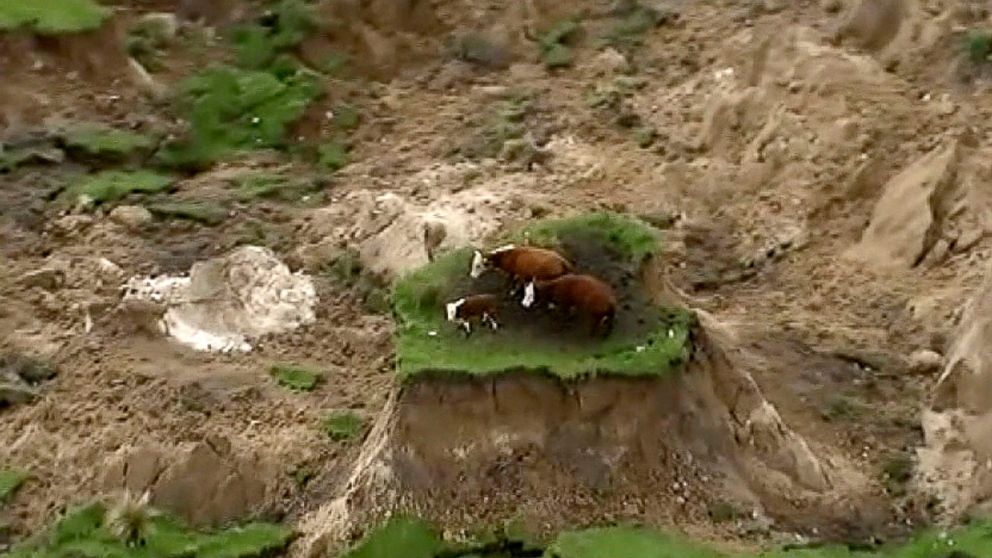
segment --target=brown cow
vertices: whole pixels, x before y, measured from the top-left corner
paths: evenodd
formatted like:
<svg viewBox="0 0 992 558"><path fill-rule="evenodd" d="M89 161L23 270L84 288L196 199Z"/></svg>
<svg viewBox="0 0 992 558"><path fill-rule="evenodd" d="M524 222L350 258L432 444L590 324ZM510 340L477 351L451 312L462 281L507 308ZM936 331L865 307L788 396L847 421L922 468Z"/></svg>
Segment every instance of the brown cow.
<svg viewBox="0 0 992 558"><path fill-rule="evenodd" d="M554 250L529 246L517 246L510 244L493 250L486 254L476 249L472 262L470 273L471 278L478 278L487 268L494 268L502 270L510 276L512 285L511 294L515 292L519 285L529 280L544 280L553 279L574 271L574 265Z"/></svg>
<svg viewBox="0 0 992 558"><path fill-rule="evenodd" d="M458 323L465 331L466 335L471 334L471 321L478 317L482 323L488 325L494 330L498 329L499 325L497 321L499 297L493 294L478 294L465 297L445 304L447 321Z"/></svg>
<svg viewBox="0 0 992 558"><path fill-rule="evenodd" d="M592 333L596 334L600 329L604 336L608 336L613 330L617 306L617 299L611 287L593 276L580 274L567 274L554 279L532 281L526 285L522 305L529 309L536 301L540 300L561 308L570 313L579 312L592 318Z"/></svg>

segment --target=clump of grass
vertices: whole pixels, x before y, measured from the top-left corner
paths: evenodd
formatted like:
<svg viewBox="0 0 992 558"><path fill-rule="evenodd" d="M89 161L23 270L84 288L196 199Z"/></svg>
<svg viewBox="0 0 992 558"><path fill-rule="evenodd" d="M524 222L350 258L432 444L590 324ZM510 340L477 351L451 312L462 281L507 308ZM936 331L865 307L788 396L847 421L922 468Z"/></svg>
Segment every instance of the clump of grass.
<svg viewBox="0 0 992 558"><path fill-rule="evenodd" d="M218 203L203 201L171 201L167 202L161 202L145 205L152 214L161 218L186 220L209 226L215 226L221 224L227 219L229 214L227 209Z"/></svg>
<svg viewBox="0 0 992 558"><path fill-rule="evenodd" d="M345 167L349 163L350 158L347 146L338 140L333 140L321 145L318 149L318 162L319 166L331 172L335 172Z"/></svg>
<svg viewBox="0 0 992 558"><path fill-rule="evenodd" d="M480 129L464 143L455 149L456 153L473 160L485 158L496 158L502 153L505 144L510 141L522 139L527 131L526 120L534 111L534 103L530 94L523 91L517 91L508 95L498 103L496 107L478 123Z"/></svg>
<svg viewBox="0 0 992 558"><path fill-rule="evenodd" d="M973 31L968 34L965 43L966 51L971 62L975 64L982 64L989 61L989 56L992 55L992 33L984 31Z"/></svg>
<svg viewBox="0 0 992 558"><path fill-rule="evenodd" d="M157 510L152 509L149 505L149 498L150 494L146 492L139 497L135 497L129 492L125 492L122 498L106 511L104 522L107 530L116 538L127 546L132 546L144 542L149 535L153 525L153 520L158 514Z"/></svg>
<svg viewBox="0 0 992 558"><path fill-rule="evenodd" d="M560 534L547 551L546 555L562 558L612 558L616 556L627 558L661 558L669 556L683 558L722 558L721 554L683 538L633 527L607 527Z"/></svg>
<svg viewBox="0 0 992 558"><path fill-rule="evenodd" d="M900 453L888 457L884 463L882 469L882 479L887 491L892 495L899 496L906 494L906 485L912 478L914 466L912 458L907 453Z"/></svg>
<svg viewBox="0 0 992 558"><path fill-rule="evenodd" d="M92 0L3 0L0 4L0 31L9 31L23 28L44 35L84 32L98 29L111 14L111 10Z"/></svg>
<svg viewBox="0 0 992 558"><path fill-rule="evenodd" d="M278 384L293 391L306 392L313 391L323 376L318 372L299 366L287 364L276 364L270 367L270 374Z"/></svg>
<svg viewBox="0 0 992 558"><path fill-rule="evenodd" d="M151 73L159 71L163 68L161 61L162 51L168 47L172 40L175 29L168 29L164 21L157 19L150 19L146 18L139 21L128 30L125 42L125 51Z"/></svg>
<svg viewBox="0 0 992 558"><path fill-rule="evenodd" d="M713 523L724 523L737 520L746 517L744 513L731 503L726 501L721 500L711 503L708 507L707 513Z"/></svg>
<svg viewBox="0 0 992 558"><path fill-rule="evenodd" d="M821 417L828 422L835 422L856 420L864 414L865 408L862 403L848 396L838 395L830 398L826 403L825 407L821 411Z"/></svg>
<svg viewBox="0 0 992 558"><path fill-rule="evenodd" d="M335 441L342 441L352 439L361 433L364 424L361 418L354 413L345 411L346 412L334 412L325 417L321 425L321 430L331 439Z"/></svg>
<svg viewBox="0 0 992 558"><path fill-rule="evenodd" d="M571 66L574 60L572 47L582 32L582 28L576 19L565 19L556 22L540 35L538 42L540 59L545 66L550 69L562 68Z"/></svg>
<svg viewBox="0 0 992 558"><path fill-rule="evenodd" d="M360 299L365 310L374 313L384 314L389 312L389 298L388 293L381 281L376 278L372 273L366 270L362 264L358 253L352 249L342 251L324 266L324 274L333 281L348 289L352 289Z"/></svg>
<svg viewBox="0 0 992 558"><path fill-rule="evenodd" d="M295 71L283 77L264 71L243 70L219 65L185 80L181 85L178 100L179 113L184 114L188 129L184 137L165 146L158 156L160 163L168 166L195 170L204 168L216 161L250 150L265 148L283 149L287 146L286 133L289 126L303 115L307 106L320 95L321 89L314 77L306 72Z"/></svg>
<svg viewBox="0 0 992 558"><path fill-rule="evenodd" d="M269 199L287 202L296 202L311 194L319 191L323 185L322 181L303 178L291 178L273 174L249 174L238 178L233 181L238 193L239 200L247 201L258 199Z"/></svg>
<svg viewBox="0 0 992 558"><path fill-rule="evenodd" d="M263 523L254 523L212 532L197 531L166 515L142 510L132 502L126 510L109 510L100 502L72 509L44 533L34 537L13 548L7 556L11 558L57 558L71 556L94 558L155 556L159 557L236 558L255 558L274 555L284 550L293 538L292 530L279 525ZM140 530L137 534L130 529L140 525Z"/></svg>
<svg viewBox="0 0 992 558"><path fill-rule="evenodd" d="M473 250L466 248L443 254L430 264L403 277L395 285L392 296L393 308L397 320L396 347L397 374L403 379L436 372L479 375L516 371L547 373L567 379L596 374L629 375L663 375L675 369L687 356L692 316L683 310L657 308L648 303L639 306L644 322L651 325L639 334L612 334L605 339L578 344L562 345L548 342L532 331L517 331L507 325L497 335L479 335L464 339L444 320L442 304L473 288L466 278ZM635 272L644 260L658 248L658 236L649 226L633 218L620 215L599 213L566 219L541 222L508 236L506 240L517 241L527 238L535 245L555 247L566 241L594 248L598 253L609 254L610 261Z"/></svg>
<svg viewBox="0 0 992 558"><path fill-rule="evenodd" d="M64 158L64 153L60 150L56 148L34 147L25 147L7 150L0 148L0 174L11 172L22 166L45 163L60 163Z"/></svg>
<svg viewBox="0 0 992 558"><path fill-rule="evenodd" d="M231 35L237 62L240 67L255 70L263 70L271 68L280 57L295 48L320 27L315 6L303 0L282 0L275 3L258 21L235 28Z"/></svg>
<svg viewBox="0 0 992 558"><path fill-rule="evenodd" d="M162 192L167 190L172 186L174 178L149 171L113 171L102 172L85 178L75 186L69 189L70 194L89 202L102 204L119 200L131 194L149 194Z"/></svg>
<svg viewBox="0 0 992 558"><path fill-rule="evenodd" d="M646 33L668 21L670 14L660 9L644 6L635 2L625 10L602 38L602 43L613 47L618 50L628 52L639 47L643 44L643 38Z"/></svg>
<svg viewBox="0 0 992 558"><path fill-rule="evenodd" d="M62 140L67 151L71 154L77 153L89 157L114 160L121 160L133 154L150 151L155 145L155 139L146 135L97 124L79 124L69 128L63 135Z"/></svg>
<svg viewBox="0 0 992 558"><path fill-rule="evenodd" d="M0 503L7 501L11 498L30 477L30 473L22 469L14 468L5 468L0 470Z"/></svg>

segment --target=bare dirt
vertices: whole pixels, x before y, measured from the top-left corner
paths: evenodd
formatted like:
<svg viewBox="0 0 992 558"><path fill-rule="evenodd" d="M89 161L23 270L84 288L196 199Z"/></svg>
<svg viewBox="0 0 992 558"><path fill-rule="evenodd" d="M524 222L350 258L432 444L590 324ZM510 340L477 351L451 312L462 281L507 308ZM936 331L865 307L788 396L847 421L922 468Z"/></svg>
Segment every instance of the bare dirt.
<svg viewBox="0 0 992 558"><path fill-rule="evenodd" d="M17 537L35 532L66 506L122 486L152 489L153 501L209 525L254 513L298 523L303 533L298 554L339 544L390 503L423 511L460 528L509 516L525 495L541 528L628 518L669 526L737 548L810 536L860 540L891 536L925 521L954 521L988 500L985 475L974 491L966 480L988 461L984 416L968 396L971 375L949 366L933 399L941 366L911 367L922 349L988 373L978 348L988 334L973 310L962 324L962 309L988 273L992 228L991 113L983 67L971 65L961 50L966 31L990 23L978 1L881 2L661 2L678 20L650 31L629 55L581 44L573 68L548 72L526 36L559 16L579 14L592 37L611 25L610 2L520 2L508 7L466 0L435 2L324 2L344 26L302 49L343 48L362 61L353 77L336 79L327 103L350 101L363 116L351 138L353 163L329 178L319 207L262 201L239 205L219 227L159 219L137 229L113 220L107 211L75 212L53 202L59 187L85 169L72 161L22 167L0 177L0 352L44 358L59 368L37 402L0 410L0 464L26 468L34 476L0 512ZM612 380L577 392L606 401L591 432L590 409L558 384L516 379L410 388L398 393L391 374L391 320L367 309L353 290L321 272L331 253L350 244L386 281L423 262L441 245L485 241L498 227L600 207L653 216L683 215L668 227L652 294L701 310L706 344L684 376L648 386ZM222 56L222 40L187 21L183 39L167 50L152 85L121 58L119 44L103 36L44 41L12 35L0 39L0 142L19 146L64 121L87 120L140 130L173 125L155 90ZM246 244L265 245L296 270L313 274L319 299L313 324L260 339L249 354L194 352L124 318L119 287L129 276L185 272L195 263ZM534 137L548 159L528 170L499 159L457 161L451 140L476 134L476 116L519 87L540 98L542 122ZM313 173L307 166L260 153L179 181L177 196L211 197L234 171ZM479 68L451 58L442 48L446 31L488 32L508 53L505 68ZM245 2L211 3L217 13L191 14L193 2L120 2L111 35L146 11L166 10L217 24L237 17ZM291 393L274 384L267 371L274 362L298 362L325 374L313 393ZM368 421L364 439L333 442L318 429L327 412L349 408ZM590 108L589 93L620 81L638 80L616 108ZM658 133L653 145L642 149L622 124L634 120ZM306 138L328 133L320 105L299 125ZM745 513L731 521L716 522L708 511L729 499ZM522 437L505 452L491 433L509 426ZM416 457L385 468L381 458L398 447ZM471 449L459 463L442 451L451 439ZM893 483L893 464L907 460L916 477ZM189 505L201 492L216 495L206 513ZM447 241L425 234L432 222L444 223ZM229 469L188 480L219 461ZM387 193L403 202L381 211Z"/></svg>

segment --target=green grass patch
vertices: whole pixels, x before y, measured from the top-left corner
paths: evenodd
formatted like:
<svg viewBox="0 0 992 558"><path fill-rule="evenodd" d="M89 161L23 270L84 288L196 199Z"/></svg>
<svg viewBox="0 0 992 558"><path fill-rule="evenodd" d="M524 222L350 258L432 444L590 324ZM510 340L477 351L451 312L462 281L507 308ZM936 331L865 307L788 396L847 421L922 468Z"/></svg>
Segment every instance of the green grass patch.
<svg viewBox="0 0 992 558"><path fill-rule="evenodd" d="M334 140L321 145L318 149L318 162L319 166L331 172L335 172L345 167L349 163L350 158L347 146L340 141Z"/></svg>
<svg viewBox="0 0 992 558"><path fill-rule="evenodd" d="M265 16L257 22L239 26L233 30L230 37L235 53L237 64L243 68L255 70L269 69L276 65L279 58L289 52L320 28L318 15L314 4L302 0L283 0L272 3Z"/></svg>
<svg viewBox="0 0 992 558"><path fill-rule="evenodd" d="M195 201L169 201L149 204L145 206L152 214L160 218L186 220L209 226L215 226L221 224L227 219L229 214L228 210L217 202Z"/></svg>
<svg viewBox="0 0 992 558"><path fill-rule="evenodd" d="M284 364L275 364L270 369L270 374L276 381L280 385L294 391L306 392L313 391L321 379L321 374L306 368L294 365Z"/></svg>
<svg viewBox="0 0 992 558"><path fill-rule="evenodd" d="M495 108L475 121L476 131L466 140L453 149L453 153L473 160L498 157L507 142L523 138L527 130L527 118L534 113L534 103L530 93L522 91L517 91L507 95L497 103Z"/></svg>
<svg viewBox="0 0 992 558"><path fill-rule="evenodd" d="M16 547L7 555L13 558L58 558L70 556L94 558L259 558L283 551L293 539L292 530L280 525L257 523L211 532L200 532L187 527L180 522L161 514L149 515L137 541L129 541L108 524L108 509L102 504L96 503L77 508L69 512L49 529Z"/></svg>
<svg viewBox="0 0 992 558"><path fill-rule="evenodd" d="M120 160L134 153L149 152L156 144L156 138L126 130L122 130L98 124L79 124L68 129L62 137L66 150L71 154L75 153L94 158Z"/></svg>
<svg viewBox="0 0 992 558"><path fill-rule="evenodd" d="M981 64L987 62L992 54L992 33L984 31L971 31L968 35L965 41L965 49L971 62L975 64Z"/></svg>
<svg viewBox="0 0 992 558"><path fill-rule="evenodd" d="M111 10L92 0L1 0L0 5L0 31L9 31L19 29L26 29L41 34L54 34L80 32L98 29L111 14Z"/></svg>
<svg viewBox="0 0 992 558"><path fill-rule="evenodd" d="M322 274L332 281L354 292L360 299L365 310L372 313L385 314L390 310L389 295L383 283L373 274L367 271L362 264L358 253L353 250L343 250L323 266Z"/></svg>
<svg viewBox="0 0 992 558"><path fill-rule="evenodd" d="M706 544L694 542L683 536L632 526L601 527L562 533L544 549L527 548L526 555L547 558L943 558L951 556L986 558L992 554L992 521L982 521L946 531L927 530L904 542L886 545L874 551L854 551L842 545L826 545L776 550L759 553L720 552ZM499 558L518 555L520 544L490 544L460 545L446 544L430 524L406 517L397 517L365 536L360 543L338 558L470 558Z"/></svg>
<svg viewBox="0 0 992 558"><path fill-rule="evenodd" d="M14 171L20 167L34 164L51 163L59 163L63 161L64 157L64 153L59 149L52 147L24 147L8 150L0 149L0 174Z"/></svg>
<svg viewBox="0 0 992 558"><path fill-rule="evenodd" d="M621 304L613 334L605 339L591 339L580 321L563 320L559 315L522 310L518 300L508 299L499 309L504 327L495 333L482 329L466 339L453 323L446 322L443 307L446 302L474 292L506 293L506 280L494 270L473 281L468 276L472 250L467 248L444 254L432 263L400 279L393 289L392 302L398 325L396 333L397 374L404 379L423 373L447 373L482 375L508 372L541 372L568 379L597 374L643 376L663 375L678 366L687 356L692 315L683 310L659 308L651 304L639 280L640 264L659 247L657 233L645 223L630 217L605 213L594 213L567 219L543 221L507 236L510 241L527 237L533 245L559 248L583 271L601 277L612 285Z"/></svg>
<svg viewBox="0 0 992 558"><path fill-rule="evenodd" d="M17 491L30 477L30 473L24 470L15 468L5 468L0 470L0 503L8 501Z"/></svg>
<svg viewBox="0 0 992 558"><path fill-rule="evenodd" d="M403 516L395 516L372 532L351 550L342 555L343 558L434 558L446 547L434 527L424 521Z"/></svg>
<svg viewBox="0 0 992 558"><path fill-rule="evenodd" d="M84 197L95 203L106 203L119 200L131 194L152 194L166 191L173 185L174 179L168 176L148 171L114 171L103 172L88 176L68 190L76 198Z"/></svg>
<svg viewBox="0 0 992 558"><path fill-rule="evenodd" d="M321 430L327 434L329 438L335 441L342 441L352 439L361 433L364 423L361 418L351 412L335 412L330 414L322 421Z"/></svg>
<svg viewBox="0 0 992 558"><path fill-rule="evenodd" d="M289 126L300 118L309 104L321 94L321 88L312 74L298 71L282 76L263 71L245 70L219 65L187 79L181 84L177 102L178 112L184 116L188 128L184 137L165 146L158 154L158 161L165 166L196 170L207 167L214 162L251 150L267 148L280 149L287 147L286 134Z"/></svg>

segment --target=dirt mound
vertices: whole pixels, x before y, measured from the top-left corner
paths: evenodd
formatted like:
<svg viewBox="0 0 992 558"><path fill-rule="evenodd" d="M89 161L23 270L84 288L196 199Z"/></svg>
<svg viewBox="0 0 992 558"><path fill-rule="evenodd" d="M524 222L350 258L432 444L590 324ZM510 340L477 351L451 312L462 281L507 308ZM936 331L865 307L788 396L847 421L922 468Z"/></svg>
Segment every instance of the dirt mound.
<svg viewBox="0 0 992 558"><path fill-rule="evenodd" d="M577 383L565 383L543 376L510 374L482 379L421 379L403 387L378 420L348 483L342 487L342 496L303 521L306 538L296 552L315 557L360 526L370 524L398 507L441 522L455 531L519 518L547 532L580 520L594 505L596 517L681 526L706 517L710 506L721 501L749 517L772 517L778 527L848 537L867 534L885 518L872 505L852 506L868 481L838 456L817 453L784 423L746 371L737 367L728 359L729 339L717 331L720 326L708 320L710 329L695 331L696 349L691 362L682 370L664 378L641 379L600 377ZM798 509L817 505L817 519L796 515ZM860 509L863 515L852 517L851 508ZM524 497L529 504L523 510L518 505Z"/></svg>

